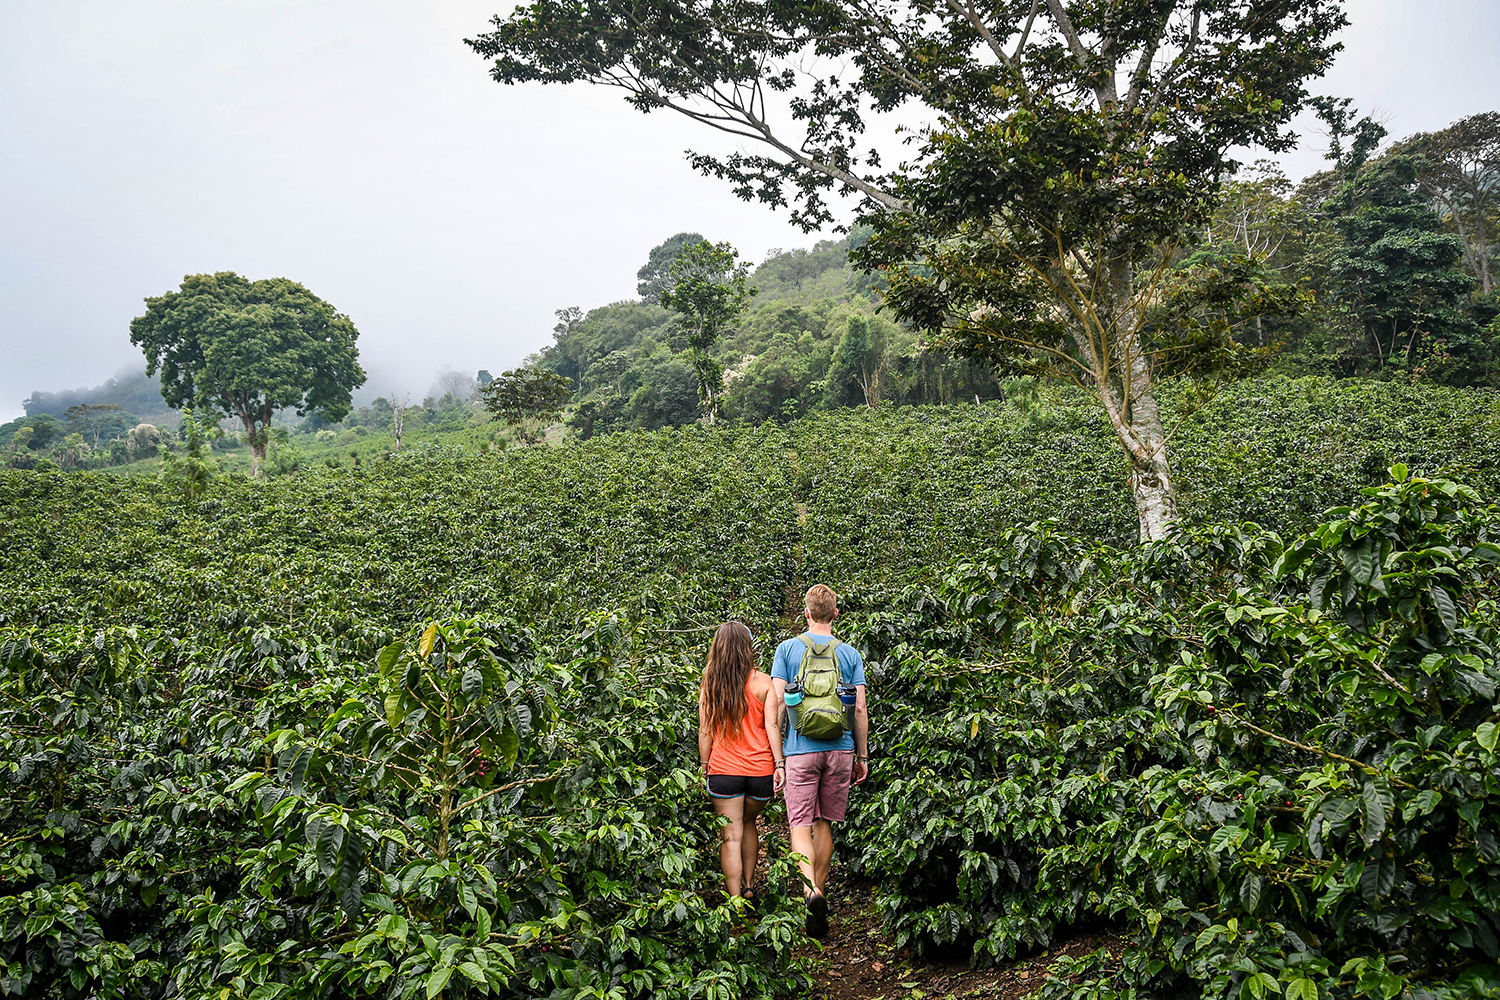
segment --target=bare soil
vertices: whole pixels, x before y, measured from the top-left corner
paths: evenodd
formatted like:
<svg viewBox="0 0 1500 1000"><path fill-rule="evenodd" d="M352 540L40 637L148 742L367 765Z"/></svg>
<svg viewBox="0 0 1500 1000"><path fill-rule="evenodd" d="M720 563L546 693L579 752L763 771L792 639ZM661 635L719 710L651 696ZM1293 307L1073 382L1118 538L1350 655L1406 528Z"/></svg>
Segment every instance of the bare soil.
<svg viewBox="0 0 1500 1000"><path fill-rule="evenodd" d="M1021 1000L1040 988L1052 966L1063 956L1076 957L1107 947L1116 959L1122 956L1125 944L1123 937L1109 932L1082 933L1060 942L1049 951L985 969L970 969L966 958L943 960L915 955L910 949L898 949L884 928L876 906L873 883L845 875L840 871L836 850L827 896L829 901L829 934L824 942L810 946L809 956L816 969L813 996L819 1000L980 1000ZM778 840L785 845L789 839L783 816L761 819L762 860L759 870L764 873L768 827L774 828Z"/></svg>
<svg viewBox="0 0 1500 1000"><path fill-rule="evenodd" d="M908 950L897 950L884 930L875 905L873 887L865 881L840 882L835 871L830 876L830 933L813 962L819 967L813 996L830 1000L956 1000L960 998L993 998L1020 1000L1036 991L1046 979L1049 968L1063 955L1077 957L1107 946L1117 958L1123 952L1124 940L1112 934L1086 934L1069 939L1046 953L987 969L971 970L965 960L941 961L916 957Z"/></svg>

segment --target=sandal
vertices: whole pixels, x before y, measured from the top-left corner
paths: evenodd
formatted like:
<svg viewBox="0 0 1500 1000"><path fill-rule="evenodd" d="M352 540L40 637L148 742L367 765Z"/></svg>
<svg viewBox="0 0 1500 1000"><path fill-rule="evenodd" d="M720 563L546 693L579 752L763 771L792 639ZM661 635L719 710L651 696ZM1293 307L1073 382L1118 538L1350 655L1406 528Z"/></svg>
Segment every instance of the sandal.
<svg viewBox="0 0 1500 1000"><path fill-rule="evenodd" d="M822 893L815 892L807 898L807 913L805 930L808 936L820 941L826 939L828 932L828 904Z"/></svg>
<svg viewBox="0 0 1500 1000"><path fill-rule="evenodd" d="M758 892L753 887L746 887L741 890L741 896L746 902L752 911L756 908L759 898Z"/></svg>

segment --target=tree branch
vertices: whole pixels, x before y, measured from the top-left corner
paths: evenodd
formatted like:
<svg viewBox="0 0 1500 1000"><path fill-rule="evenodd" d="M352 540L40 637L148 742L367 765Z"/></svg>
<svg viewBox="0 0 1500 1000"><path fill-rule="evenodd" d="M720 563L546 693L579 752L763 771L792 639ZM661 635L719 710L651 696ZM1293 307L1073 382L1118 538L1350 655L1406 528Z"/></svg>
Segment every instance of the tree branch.
<svg viewBox="0 0 1500 1000"><path fill-rule="evenodd" d="M1216 714L1227 718L1232 722L1275 741L1310 754L1317 755L1356 767L1372 776L1382 776L1382 772L1370 765L1353 758L1314 745L1304 744L1269 731L1249 722L1225 709L1219 709ZM1383 775L1395 786L1414 790L1415 786L1393 775Z"/></svg>
<svg viewBox="0 0 1500 1000"><path fill-rule="evenodd" d="M471 806L475 805L501 793L518 787L540 783L556 779L560 775L547 775L534 778L518 780L496 788L459 805L453 811L454 816Z"/></svg>

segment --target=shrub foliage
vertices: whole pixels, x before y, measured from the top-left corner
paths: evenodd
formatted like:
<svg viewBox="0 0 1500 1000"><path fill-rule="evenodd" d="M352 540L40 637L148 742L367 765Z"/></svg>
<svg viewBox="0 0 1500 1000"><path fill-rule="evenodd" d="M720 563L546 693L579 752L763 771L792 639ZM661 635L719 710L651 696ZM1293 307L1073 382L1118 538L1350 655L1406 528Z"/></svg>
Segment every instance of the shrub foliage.
<svg viewBox="0 0 1500 1000"><path fill-rule="evenodd" d="M1065 400L890 413L852 412L758 430L693 428L479 457L421 449L373 466L258 482L218 475L196 493L153 481L10 470L0 484L0 995L19 997L717 997L803 994L810 983L787 845L771 838L772 870L757 919L715 895L713 819L696 784L692 705L705 643L719 620L745 618L768 657L804 584L826 579L841 591L841 627L869 661L876 765L853 803L840 857L875 883L888 927L904 947L992 962L1051 945L1085 925L1107 924L1130 942L1123 961L1098 953L1069 963L1047 997L1479 997L1494 994L1500 932L1500 732L1495 707L1500 540L1492 395L1309 382L1251 382L1184 419L1179 443L1187 509L1258 523L1199 523L1169 542L1134 548L1131 501L1112 472L1107 426Z"/></svg>

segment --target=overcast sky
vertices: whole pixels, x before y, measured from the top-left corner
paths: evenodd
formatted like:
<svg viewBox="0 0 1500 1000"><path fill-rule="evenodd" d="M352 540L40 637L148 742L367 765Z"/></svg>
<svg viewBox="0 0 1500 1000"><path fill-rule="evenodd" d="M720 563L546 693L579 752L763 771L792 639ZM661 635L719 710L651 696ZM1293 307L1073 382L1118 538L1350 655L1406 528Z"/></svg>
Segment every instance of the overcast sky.
<svg viewBox="0 0 1500 1000"><path fill-rule="evenodd" d="M699 128L662 112L643 117L613 92L586 87L501 87L463 43L506 5L488 0L0 0L0 421L18 415L28 392L90 386L142 360L127 334L145 296L171 291L186 274L229 269L250 277L290 276L353 318L373 391L426 390L439 369L505 369L551 341L552 310L573 304L587 308L635 295L635 272L653 245L682 229L729 241L757 262L771 249L813 243L777 213L738 201L723 183L698 177L684 161L684 149L724 149ZM1500 52L1500 2L1490 0L1351 0L1345 52L1315 91L1353 97L1361 110L1380 112L1395 136L1439 128L1463 116L1500 107L1494 64ZM1320 168L1323 139L1308 122L1304 149L1284 159L1294 178Z"/></svg>

